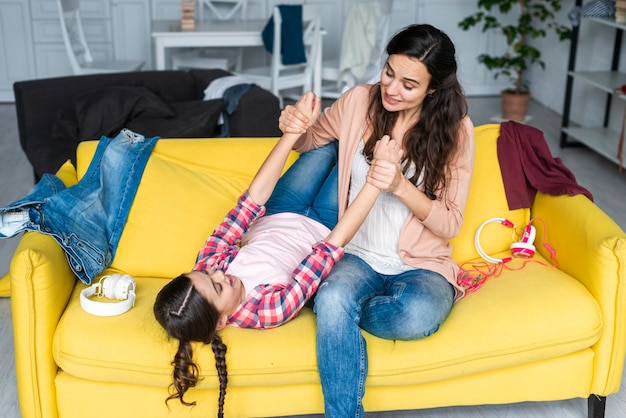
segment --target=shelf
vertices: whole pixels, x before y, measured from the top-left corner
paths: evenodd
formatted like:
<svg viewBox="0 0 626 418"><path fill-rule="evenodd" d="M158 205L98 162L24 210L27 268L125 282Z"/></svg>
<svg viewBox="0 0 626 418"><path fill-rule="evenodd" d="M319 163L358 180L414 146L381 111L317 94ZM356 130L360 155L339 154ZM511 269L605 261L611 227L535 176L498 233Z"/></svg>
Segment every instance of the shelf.
<svg viewBox="0 0 626 418"><path fill-rule="evenodd" d="M626 24L616 22L614 18L607 18L584 16L582 21L605 26L612 28L614 33L612 58L610 67L603 71L576 71L576 57L579 42L586 39L579 39L580 35L578 27L574 27L570 47L567 80L563 112L560 146L565 147L569 145L568 137L577 142L586 146L614 163L620 164L617 157L620 132L615 130L616 118L623 118L622 112L618 115L611 115L613 106L612 97L626 101L626 95L622 93L620 87L626 85L626 73L618 71L623 34L626 29ZM570 127L570 111L573 103L572 94L574 87L574 82L583 83L607 94L604 109L604 127ZM582 7L583 0L575 0L576 7ZM602 36L608 36L601 30Z"/></svg>
<svg viewBox="0 0 626 418"><path fill-rule="evenodd" d="M594 151L617 164L619 164L619 161L617 157L617 151L620 133L608 128L580 128L566 127L561 130L572 138L594 150Z"/></svg>
<svg viewBox="0 0 626 418"><path fill-rule="evenodd" d="M584 17L584 19L602 24L623 30L626 30L626 24L617 23L613 18L609 19L610 18L590 17Z"/></svg>
<svg viewBox="0 0 626 418"><path fill-rule="evenodd" d="M575 78L580 79L597 88L609 93L615 93L615 89L620 87L626 83L626 73L607 71L572 71L568 73ZM616 94L616 96L621 98L626 99L625 95L621 94Z"/></svg>

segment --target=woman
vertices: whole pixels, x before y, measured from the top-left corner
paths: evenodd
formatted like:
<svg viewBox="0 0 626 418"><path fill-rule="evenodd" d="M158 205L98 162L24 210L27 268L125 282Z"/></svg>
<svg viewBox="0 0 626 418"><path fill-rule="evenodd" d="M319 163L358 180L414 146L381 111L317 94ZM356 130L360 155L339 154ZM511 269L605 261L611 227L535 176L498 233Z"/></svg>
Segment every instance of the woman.
<svg viewBox="0 0 626 418"><path fill-rule="evenodd" d="M285 134L273 149L238 202L207 240L199 252L195 269L172 280L157 295L154 307L155 317L170 337L179 340L179 347L173 362L173 393L167 399L179 399L184 405L193 405L183 399L187 390L197 384L199 369L193 361L191 341L211 344L215 355L220 385L218 416L222 414L227 381L225 356L226 348L217 332L227 325L265 329L279 326L296 316L338 259L343 255L343 246L355 232L380 192L377 186L386 183L385 174L378 175L374 164L367 185L343 218L337 222L337 204L336 147L332 144L301 156L281 178L280 174L299 135ZM307 92L295 106L313 121L319 115L320 99ZM376 151L376 156L399 161L399 146L385 137Z"/></svg>
<svg viewBox="0 0 626 418"><path fill-rule="evenodd" d="M335 266L319 288L315 300L317 328L317 355L327 417L363 416L362 401L367 373L367 351L360 329L385 339L411 340L429 336L438 330L456 300L463 296L463 289L456 284L458 266L451 258L450 239L459 233L463 222L463 211L468 197L474 154L473 124L467 115L467 103L457 79L454 45L444 33L429 25L410 25L393 36L386 48L388 58L381 73L381 82L374 85L359 85L348 91L323 113L298 141L296 149L302 152L324 145L336 139L339 145L339 216L364 185L375 144L386 134L400 145L403 155L401 164L385 164L385 173L390 181L379 188L383 191L362 225L345 249L345 255ZM279 126L283 132L302 133L308 119L292 106L287 106L280 115Z"/></svg>

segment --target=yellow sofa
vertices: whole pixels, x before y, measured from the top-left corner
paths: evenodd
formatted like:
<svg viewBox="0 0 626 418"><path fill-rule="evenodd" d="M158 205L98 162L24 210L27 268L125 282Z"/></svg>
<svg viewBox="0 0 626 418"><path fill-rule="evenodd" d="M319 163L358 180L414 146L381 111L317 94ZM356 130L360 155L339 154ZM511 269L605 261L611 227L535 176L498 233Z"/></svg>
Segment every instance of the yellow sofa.
<svg viewBox="0 0 626 418"><path fill-rule="evenodd" d="M619 390L626 349L626 234L585 196L537 196L532 209L508 210L496 153L499 124L476 127L476 164L463 230L454 241L454 258L460 262L480 259L472 243L477 226L490 217L506 217L520 227L536 216L547 224L547 239L556 252L558 269L533 262L516 271L507 270L487 281L481 289L457 303L439 332L423 340L410 342L388 341L367 335L370 365L364 404L367 411L403 410L456 405L494 404L587 397L601 417L604 397ZM114 261L105 273L120 272L131 274L137 281L136 307L117 317L95 317L80 309L79 292L86 287L73 276L62 250L49 236L32 232L24 234L12 260L10 271L18 392L22 417L215 417L218 381L210 346L194 346L203 379L187 396L198 405L188 409L175 402L165 405L176 343L168 340L151 313L155 295L168 279L193 267L195 253L250 180L276 140L266 139L165 139L158 142L146 168ZM314 314L307 307L296 319L281 327L268 331L228 328L221 333L227 346L228 388L225 413L227 417L278 416L324 412L315 356ZM483 231L482 242L486 251L499 258L510 253L511 229L497 225ZM76 171L79 177L85 172L96 145L92 140L79 145ZM537 224L537 261L548 262L549 254L540 244L546 235L541 224ZM77 181L74 168L67 163L58 174L69 184Z"/></svg>

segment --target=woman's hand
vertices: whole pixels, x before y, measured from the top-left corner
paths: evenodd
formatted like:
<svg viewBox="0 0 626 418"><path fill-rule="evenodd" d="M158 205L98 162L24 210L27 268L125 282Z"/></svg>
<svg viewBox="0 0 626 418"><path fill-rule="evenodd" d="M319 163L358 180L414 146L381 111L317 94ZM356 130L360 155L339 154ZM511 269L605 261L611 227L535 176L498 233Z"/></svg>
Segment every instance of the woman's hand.
<svg viewBox="0 0 626 418"><path fill-rule="evenodd" d="M301 96L296 105L287 105L281 112L279 119L279 129L284 133L291 133L302 134L306 132L307 128L313 124L319 115L321 107L321 99L311 92L307 92L302 96ZM299 102L311 100L312 105L309 111L303 112L297 108Z"/></svg>
<svg viewBox="0 0 626 418"><path fill-rule="evenodd" d="M376 144L374 150L374 158L370 166L366 179L367 182L382 191L394 193L400 186L404 178L401 167L401 162L403 151L398 143L385 134Z"/></svg>

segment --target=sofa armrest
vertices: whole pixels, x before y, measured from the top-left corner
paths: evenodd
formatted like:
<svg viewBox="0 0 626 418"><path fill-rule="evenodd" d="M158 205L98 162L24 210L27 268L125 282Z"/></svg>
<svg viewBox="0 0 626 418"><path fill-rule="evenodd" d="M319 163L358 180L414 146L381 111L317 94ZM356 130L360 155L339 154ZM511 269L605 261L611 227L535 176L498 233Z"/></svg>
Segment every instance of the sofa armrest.
<svg viewBox="0 0 626 418"><path fill-rule="evenodd" d="M76 282L76 277L70 269L64 252L52 237L38 232L26 232L22 238L12 259L10 268L11 286L11 298L15 351L16 373L19 400L22 417L41 417L44 411L57 411L56 394L54 381L57 371L57 366L52 355L52 343L54 334Z"/></svg>
<svg viewBox="0 0 626 418"><path fill-rule="evenodd" d="M16 374L21 415L27 417L42 417L45 411L57 411L54 380L57 372L57 367L52 355L52 342L57 325L68 301L76 282L76 277L70 268L64 251L51 236L36 232L27 232L22 237L12 258L9 273L11 284L11 299L15 352ZM78 182L75 168L68 159L55 174L68 187Z"/></svg>
<svg viewBox="0 0 626 418"><path fill-rule="evenodd" d="M230 137L280 137L282 134L278 127L278 121L281 111L279 98L274 95L269 91L262 88L257 85L252 85L249 91L240 98L236 109L230 118ZM232 73L218 69L193 69L188 71L196 80L196 87L198 91L198 99L202 100L204 93L204 89L216 78L232 75Z"/></svg>
<svg viewBox="0 0 626 418"><path fill-rule="evenodd" d="M619 391L626 351L626 292L625 288L626 272L626 235L622 229L591 201L582 195L554 197L538 193L532 209L532 216L543 220L547 226L546 240L556 252L558 268L575 278L584 285L597 301L603 318L603 329L600 339L594 346L594 375L590 393L604 396ZM541 245L545 232L540 223L536 222L538 235L535 244L544 257L549 257L549 252Z"/></svg>
<svg viewBox="0 0 626 418"><path fill-rule="evenodd" d="M252 85L249 91L241 97L236 111L231 115L230 122L230 136L235 137L280 137L282 134L278 126L278 121L281 111L279 99L270 92L261 88L256 85Z"/></svg>

